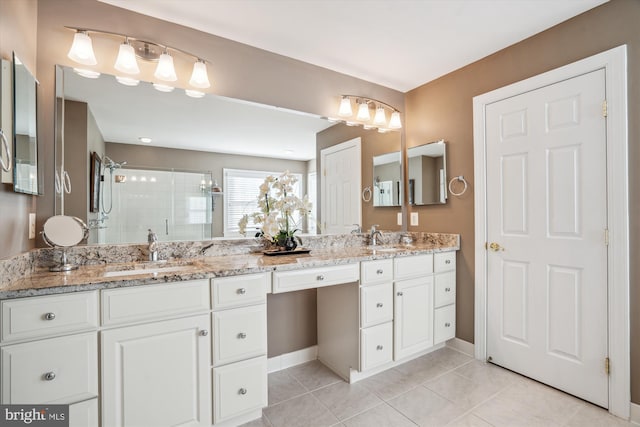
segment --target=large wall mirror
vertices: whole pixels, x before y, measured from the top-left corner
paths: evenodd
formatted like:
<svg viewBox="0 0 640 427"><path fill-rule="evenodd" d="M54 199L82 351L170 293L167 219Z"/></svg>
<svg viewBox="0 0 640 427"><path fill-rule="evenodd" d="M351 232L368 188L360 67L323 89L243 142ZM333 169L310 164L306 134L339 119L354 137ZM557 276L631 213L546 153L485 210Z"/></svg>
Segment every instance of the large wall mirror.
<svg viewBox="0 0 640 427"><path fill-rule="evenodd" d="M333 125L328 121L312 115L208 94L202 98L190 98L181 88L169 93L158 92L146 81L132 87L121 84L111 75L82 77L68 67L58 66L56 72L56 213L75 216L85 220L91 228L89 243L137 243L147 241L147 228L152 228L161 240L195 240L239 236L232 228L235 215L239 217L255 208L256 200L239 192L224 192L229 177L245 170L281 173L286 170L299 175L302 194L310 193L308 184L315 181L315 134ZM99 192L98 200L91 196L91 165L95 172L98 167L103 181L92 189ZM263 179L257 178L252 185L257 189Z"/></svg>
<svg viewBox="0 0 640 427"><path fill-rule="evenodd" d="M443 140L438 141L410 148L407 150L408 164L408 201L410 205L422 205L445 204L447 199L446 144Z"/></svg>
<svg viewBox="0 0 640 427"><path fill-rule="evenodd" d="M401 206L402 202L402 198L401 157L401 153L398 151L379 155L373 157L373 179L372 198L373 206L377 207L388 206Z"/></svg>
<svg viewBox="0 0 640 427"><path fill-rule="evenodd" d="M14 157L13 168L14 173L13 177L14 191L29 194L39 194L38 151L37 126L37 92L38 82L32 74L14 53L13 58L13 148Z"/></svg>

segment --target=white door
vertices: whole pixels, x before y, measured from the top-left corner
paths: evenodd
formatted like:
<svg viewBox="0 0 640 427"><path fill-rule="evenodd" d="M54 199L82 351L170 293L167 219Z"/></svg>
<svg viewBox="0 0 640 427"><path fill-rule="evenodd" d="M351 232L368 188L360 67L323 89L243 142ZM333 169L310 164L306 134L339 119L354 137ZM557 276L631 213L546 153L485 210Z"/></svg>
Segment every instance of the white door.
<svg viewBox="0 0 640 427"><path fill-rule="evenodd" d="M361 138L356 138L352 140L321 150L321 187L322 225L321 234L348 233L354 228L353 224L361 224L361 214L360 192L361 184Z"/></svg>
<svg viewBox="0 0 640 427"><path fill-rule="evenodd" d="M433 346L433 275L428 275L421 278L399 281L394 284L394 360L400 360L417 352Z"/></svg>
<svg viewBox="0 0 640 427"><path fill-rule="evenodd" d="M209 314L186 318L102 331L102 425L115 427L210 426L212 415L210 370L210 334L202 333L209 330Z"/></svg>
<svg viewBox="0 0 640 427"><path fill-rule="evenodd" d="M606 161L606 123L602 107L605 96L605 70L599 70L487 105L486 111L487 154L487 236L490 243L488 256L487 355L495 363L605 407L608 407L608 380L604 365L607 355L607 249L604 234L607 226Z"/></svg>

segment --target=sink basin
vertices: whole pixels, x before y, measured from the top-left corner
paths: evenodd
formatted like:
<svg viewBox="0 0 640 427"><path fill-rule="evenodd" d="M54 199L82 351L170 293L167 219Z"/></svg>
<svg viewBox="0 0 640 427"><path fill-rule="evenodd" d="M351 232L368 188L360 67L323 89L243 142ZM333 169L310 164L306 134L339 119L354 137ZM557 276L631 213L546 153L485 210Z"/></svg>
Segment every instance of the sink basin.
<svg viewBox="0 0 640 427"><path fill-rule="evenodd" d="M367 249L368 249L375 252L396 252L401 250L401 248L386 246L368 246Z"/></svg>
<svg viewBox="0 0 640 427"><path fill-rule="evenodd" d="M186 265L180 265L178 266L169 266L155 267L143 268L124 270L119 270L109 271L104 273L104 277L118 277L122 276L143 275L150 274L157 275L159 274L176 272L188 270L193 267Z"/></svg>

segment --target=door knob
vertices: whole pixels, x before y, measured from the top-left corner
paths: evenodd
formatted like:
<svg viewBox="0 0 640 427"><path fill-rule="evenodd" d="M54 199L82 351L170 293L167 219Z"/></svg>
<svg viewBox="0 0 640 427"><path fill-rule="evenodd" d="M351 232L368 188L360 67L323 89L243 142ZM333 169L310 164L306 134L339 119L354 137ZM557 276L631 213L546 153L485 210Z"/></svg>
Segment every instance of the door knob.
<svg viewBox="0 0 640 427"><path fill-rule="evenodd" d="M491 242L493 243L488 244L488 249L495 252L502 251L506 250L499 244L495 242Z"/></svg>

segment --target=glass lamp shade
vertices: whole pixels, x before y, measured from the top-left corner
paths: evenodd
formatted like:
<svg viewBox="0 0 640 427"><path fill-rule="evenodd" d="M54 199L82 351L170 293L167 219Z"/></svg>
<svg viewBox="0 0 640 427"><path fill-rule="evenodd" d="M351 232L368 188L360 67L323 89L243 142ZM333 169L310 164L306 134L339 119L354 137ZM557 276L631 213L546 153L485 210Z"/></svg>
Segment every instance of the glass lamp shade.
<svg viewBox="0 0 640 427"><path fill-rule="evenodd" d="M85 65L96 65L97 61L92 46L92 41L88 34L85 32L78 31L74 36L73 42L67 56L75 62Z"/></svg>
<svg viewBox="0 0 640 427"><path fill-rule="evenodd" d="M159 79L165 81L170 81L172 82L177 80L177 76L175 70L173 62L173 58L166 52L162 54L161 53L157 67L155 71L154 76Z"/></svg>
<svg viewBox="0 0 640 427"><path fill-rule="evenodd" d="M384 108L385 107L379 106L376 108L376 112L374 117L374 121L373 121L375 125L386 125L386 114Z"/></svg>
<svg viewBox="0 0 640 427"><path fill-rule="evenodd" d="M185 94L190 97L195 98L201 98L205 96L205 93L200 91L185 89Z"/></svg>
<svg viewBox="0 0 640 427"><path fill-rule="evenodd" d="M121 76L115 76L116 80L121 84L125 85L126 86L135 86L139 85L140 81L131 77Z"/></svg>
<svg viewBox="0 0 640 427"><path fill-rule="evenodd" d="M153 83L153 88L161 92L172 92L175 88L171 86L157 83Z"/></svg>
<svg viewBox="0 0 640 427"><path fill-rule="evenodd" d="M361 102L358 108L357 119L362 121L366 121L370 120L369 105L365 102Z"/></svg>
<svg viewBox="0 0 640 427"><path fill-rule="evenodd" d="M192 86L198 88L209 88L211 85L208 78L207 70L205 62L199 59L194 63L193 70L189 83Z"/></svg>
<svg viewBox="0 0 640 427"><path fill-rule="evenodd" d="M401 117L400 119L400 114L398 111L394 111L391 116L389 124L389 128L392 129L398 129L402 128Z"/></svg>
<svg viewBox="0 0 640 427"><path fill-rule="evenodd" d="M340 105L338 115L342 117L348 117L352 116L353 113L351 105L351 101L349 97L345 96L343 96Z"/></svg>
<svg viewBox="0 0 640 427"><path fill-rule="evenodd" d="M120 44L119 51L114 68L119 71L128 74L139 74L140 70L136 60L134 48L127 42Z"/></svg>

